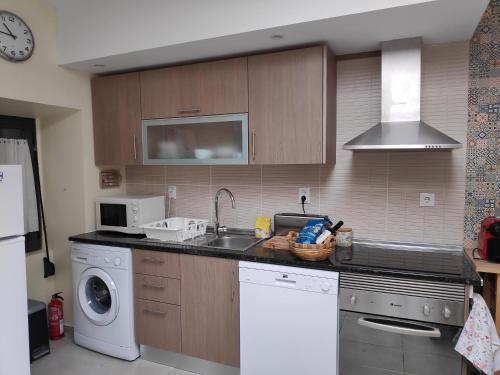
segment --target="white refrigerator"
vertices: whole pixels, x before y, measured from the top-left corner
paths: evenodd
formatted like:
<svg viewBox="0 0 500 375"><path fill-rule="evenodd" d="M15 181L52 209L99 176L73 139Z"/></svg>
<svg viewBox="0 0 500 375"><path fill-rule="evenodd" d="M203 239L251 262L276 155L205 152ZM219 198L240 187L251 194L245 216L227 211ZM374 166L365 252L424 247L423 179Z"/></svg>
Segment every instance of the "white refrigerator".
<svg viewBox="0 0 500 375"><path fill-rule="evenodd" d="M3 301L0 311L0 321L2 325L0 337L0 374L30 375L27 297L26 267L24 238L23 196L22 165L0 165L0 295Z"/></svg>

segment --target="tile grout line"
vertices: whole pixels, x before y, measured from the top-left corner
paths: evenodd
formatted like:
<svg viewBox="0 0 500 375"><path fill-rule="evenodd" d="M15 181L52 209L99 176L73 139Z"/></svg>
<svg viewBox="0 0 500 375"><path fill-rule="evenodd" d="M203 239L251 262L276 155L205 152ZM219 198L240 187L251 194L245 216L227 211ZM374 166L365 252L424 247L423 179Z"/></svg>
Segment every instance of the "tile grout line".
<svg viewBox="0 0 500 375"><path fill-rule="evenodd" d="M213 191L212 184L212 174L213 172L211 164L209 167L209 209L210 217L210 221L214 226L214 217L215 213L213 211L213 204L211 204L212 200L212 195Z"/></svg>
<svg viewBox="0 0 500 375"><path fill-rule="evenodd" d="M319 165L318 168L318 215L320 215L322 210L321 207L321 165Z"/></svg>
<svg viewBox="0 0 500 375"><path fill-rule="evenodd" d="M264 166L260 165L260 194L259 211L259 215L262 216L263 214L263 167Z"/></svg>

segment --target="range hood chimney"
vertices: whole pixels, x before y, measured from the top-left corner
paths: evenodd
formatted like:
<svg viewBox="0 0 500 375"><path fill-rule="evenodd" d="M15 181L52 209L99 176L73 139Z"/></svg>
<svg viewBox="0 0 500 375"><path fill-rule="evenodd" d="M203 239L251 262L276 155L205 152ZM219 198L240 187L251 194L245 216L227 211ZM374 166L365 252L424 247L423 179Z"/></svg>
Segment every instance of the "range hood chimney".
<svg viewBox="0 0 500 375"><path fill-rule="evenodd" d="M382 81L381 122L344 144L343 148L350 150L447 150L463 147L461 143L423 122L420 118L421 72L421 38L413 38L382 42Z"/></svg>

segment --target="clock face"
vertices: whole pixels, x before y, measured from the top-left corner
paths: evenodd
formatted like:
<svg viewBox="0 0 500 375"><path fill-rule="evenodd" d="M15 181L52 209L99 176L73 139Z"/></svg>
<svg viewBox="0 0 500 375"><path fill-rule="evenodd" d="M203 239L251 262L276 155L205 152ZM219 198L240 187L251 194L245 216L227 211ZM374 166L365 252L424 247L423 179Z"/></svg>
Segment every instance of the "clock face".
<svg viewBox="0 0 500 375"><path fill-rule="evenodd" d="M18 16L10 12L0 10L0 56L10 61L23 61L28 59L32 55L34 48L34 40L32 32L25 22Z"/></svg>

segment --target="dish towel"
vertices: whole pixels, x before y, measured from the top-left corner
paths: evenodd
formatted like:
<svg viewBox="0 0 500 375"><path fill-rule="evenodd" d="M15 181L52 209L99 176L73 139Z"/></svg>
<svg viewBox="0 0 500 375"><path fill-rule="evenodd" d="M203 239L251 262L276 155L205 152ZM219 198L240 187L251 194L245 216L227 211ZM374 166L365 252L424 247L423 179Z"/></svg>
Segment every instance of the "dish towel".
<svg viewBox="0 0 500 375"><path fill-rule="evenodd" d="M478 294L474 293L473 298L473 305L469 315L455 348L456 351L466 358L478 369L489 375L493 375L495 371L500 369L500 342L492 316L482 296Z"/></svg>

